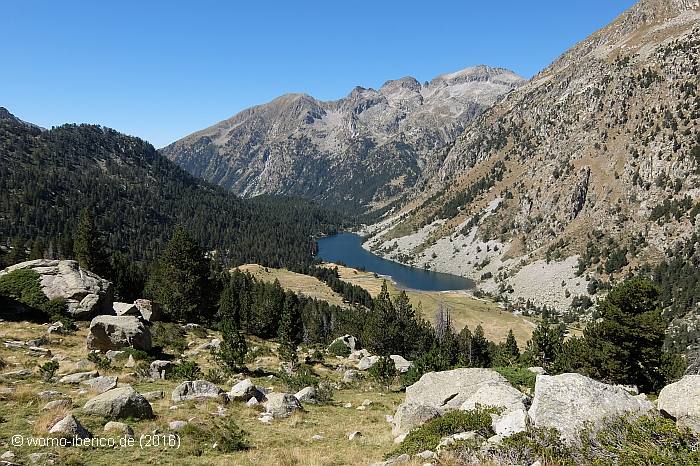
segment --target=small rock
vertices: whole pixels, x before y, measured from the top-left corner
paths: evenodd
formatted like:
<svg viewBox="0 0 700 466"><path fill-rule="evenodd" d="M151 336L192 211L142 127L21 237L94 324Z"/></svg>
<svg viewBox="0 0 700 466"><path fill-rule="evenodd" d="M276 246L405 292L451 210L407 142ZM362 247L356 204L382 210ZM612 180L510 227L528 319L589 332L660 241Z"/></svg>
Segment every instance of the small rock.
<svg viewBox="0 0 700 466"><path fill-rule="evenodd" d="M169 429L172 431L179 431L184 428L187 424L187 422L185 421L180 420L177 420L169 422Z"/></svg>
<svg viewBox="0 0 700 466"><path fill-rule="evenodd" d="M110 350L106 352L105 355L110 361L114 360L116 357L122 354L124 354L124 351L120 350Z"/></svg>
<svg viewBox="0 0 700 466"><path fill-rule="evenodd" d="M366 406L362 405L356 408L356 410L362 411L366 410Z"/></svg>
<svg viewBox="0 0 700 466"><path fill-rule="evenodd" d="M151 392L146 392L141 395L148 401L151 402L160 399L164 398L164 392L162 391L149 391Z"/></svg>
<svg viewBox="0 0 700 466"><path fill-rule="evenodd" d="M133 357L133 355L129 355L127 362L124 365L125 368L134 368L136 365L136 363Z"/></svg>
<svg viewBox="0 0 700 466"><path fill-rule="evenodd" d="M246 403L246 406L249 407L253 407L258 405L261 403L256 399L258 398L252 397L254 398L250 398Z"/></svg>
<svg viewBox="0 0 700 466"><path fill-rule="evenodd" d="M352 408L352 403L348 402L343 405L344 408Z"/></svg>
<svg viewBox="0 0 700 466"><path fill-rule="evenodd" d="M63 334L65 329L63 323L59 321L57 321L49 326L47 329L47 334Z"/></svg>
<svg viewBox="0 0 700 466"><path fill-rule="evenodd" d="M197 380L193 381L187 381L183 382L174 389L171 397L173 402L178 402L190 400L218 399L227 400L228 398L222 389L210 382L205 380Z"/></svg>
<svg viewBox="0 0 700 466"><path fill-rule="evenodd" d="M250 379L246 379L239 382L233 386L228 394L229 400L242 401L248 401L253 398L257 399L259 401L264 400L265 397L262 391L256 387Z"/></svg>
<svg viewBox="0 0 700 466"><path fill-rule="evenodd" d="M92 438L91 433L85 429L73 415L69 415L56 423L48 432L52 434L58 434L70 438L75 437L84 439L87 438Z"/></svg>
<svg viewBox="0 0 700 466"><path fill-rule="evenodd" d="M320 441L324 440L324 437L320 435L316 434L317 435L313 435L312 438L313 441Z"/></svg>
<svg viewBox="0 0 700 466"><path fill-rule="evenodd" d="M41 411L48 411L58 409L65 409L70 410L73 404L71 400L67 399L61 399L59 400L50 401L42 407Z"/></svg>
<svg viewBox="0 0 700 466"><path fill-rule="evenodd" d="M372 403L372 401L368 399L366 399L362 402L362 406L370 406Z"/></svg>
<svg viewBox="0 0 700 466"><path fill-rule="evenodd" d="M170 372L174 366L173 366L172 362L165 360L154 360L150 365L150 377L155 380L165 379Z"/></svg>
<svg viewBox="0 0 700 466"><path fill-rule="evenodd" d="M113 432L123 436L129 437L133 437L134 433L133 429L127 424L120 422L110 421L105 424L104 428L104 432Z"/></svg>
<svg viewBox="0 0 700 466"><path fill-rule="evenodd" d="M53 390L46 390L38 393L37 395L40 399L45 400L64 396L63 393Z"/></svg>
<svg viewBox="0 0 700 466"><path fill-rule="evenodd" d="M351 383L359 381L361 378L361 374L356 370L351 369L346 371L345 372L342 378L342 382L345 383Z"/></svg>
<svg viewBox="0 0 700 466"><path fill-rule="evenodd" d="M7 450L9 451L5 451L1 456L0 454L0 459L5 460L11 460L15 458L15 456L14 452Z"/></svg>
<svg viewBox="0 0 700 466"><path fill-rule="evenodd" d="M429 450L426 450L416 454L416 458L417 457L424 460L431 459L435 456L434 452L433 452Z"/></svg>
<svg viewBox="0 0 700 466"><path fill-rule="evenodd" d="M285 393L271 393L267 395L267 400L265 403L266 412L271 414L275 418L286 417L294 412L303 410L303 409L297 398L293 395Z"/></svg>
<svg viewBox="0 0 700 466"><path fill-rule="evenodd" d="M546 370L542 367L538 366L534 366L532 367L528 367L528 370L533 373L539 375L546 375Z"/></svg>
<svg viewBox="0 0 700 466"><path fill-rule="evenodd" d="M32 371L27 369L23 369L21 370L13 371L4 373L0 375L1 378L12 379L25 379L29 378L32 374Z"/></svg>
<svg viewBox="0 0 700 466"><path fill-rule="evenodd" d="M364 435L359 431L355 431L351 433L350 433L348 437L349 440L352 441L358 439Z"/></svg>
<svg viewBox="0 0 700 466"><path fill-rule="evenodd" d="M299 391L294 395L300 402L309 403L316 403L316 389L312 386L307 386Z"/></svg>
<svg viewBox="0 0 700 466"><path fill-rule="evenodd" d="M403 442L408 434L407 433L403 433L403 434L396 436L393 441L394 441L395 444L399 444Z"/></svg>
<svg viewBox="0 0 700 466"><path fill-rule="evenodd" d="M79 383L89 379L98 377L98 372L94 370L92 371L84 372L80 372L72 374L66 375L59 379L59 383L74 384L79 384Z"/></svg>
<svg viewBox="0 0 700 466"><path fill-rule="evenodd" d="M89 391L96 393L103 393L116 387L117 386L118 378L114 376L98 376L81 382L81 385L87 386Z"/></svg>

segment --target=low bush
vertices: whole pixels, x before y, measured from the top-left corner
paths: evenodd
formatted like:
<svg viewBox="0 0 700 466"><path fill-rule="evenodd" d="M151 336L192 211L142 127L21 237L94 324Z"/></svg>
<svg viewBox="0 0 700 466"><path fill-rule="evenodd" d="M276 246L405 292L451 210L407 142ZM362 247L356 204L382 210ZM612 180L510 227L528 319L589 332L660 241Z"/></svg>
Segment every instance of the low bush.
<svg viewBox="0 0 700 466"><path fill-rule="evenodd" d="M39 371L41 376L43 380L47 382L52 379L59 368L59 361L51 360L42 365L39 366Z"/></svg>
<svg viewBox="0 0 700 466"><path fill-rule="evenodd" d="M193 423L189 423L184 427L180 433L182 437L191 438L195 444L201 445L204 441L210 445L216 445L216 449L223 453L229 453L246 450L250 449L250 443L248 439L248 433L240 428L232 419L225 420L213 420L205 426ZM201 452L197 452L193 454L201 454Z"/></svg>
<svg viewBox="0 0 700 466"><path fill-rule="evenodd" d="M491 426L491 417L492 409L483 409L479 408L471 411L450 411L443 416L432 420L413 430L409 433L399 447L386 456L391 457L403 454L413 455L426 450L434 451L443 437L466 431L474 431L485 437L490 437L493 433Z"/></svg>
<svg viewBox="0 0 700 466"><path fill-rule="evenodd" d="M168 379L177 380L196 380L201 378L202 372L199 366L196 362L183 360L180 364L176 364L167 376Z"/></svg>
<svg viewBox="0 0 700 466"><path fill-rule="evenodd" d="M111 361L106 357L101 356L98 352L90 352L87 357L88 361L92 362L98 369L103 370L107 370L111 368Z"/></svg>
<svg viewBox="0 0 700 466"><path fill-rule="evenodd" d="M328 352L333 355L341 357L345 357L349 356L351 352L349 347L341 340L337 340L331 344L328 348Z"/></svg>
<svg viewBox="0 0 700 466"><path fill-rule="evenodd" d="M170 350L173 354L178 355L182 354L187 348L186 333L179 324L163 322L155 322L151 327L152 340L153 346L166 350Z"/></svg>

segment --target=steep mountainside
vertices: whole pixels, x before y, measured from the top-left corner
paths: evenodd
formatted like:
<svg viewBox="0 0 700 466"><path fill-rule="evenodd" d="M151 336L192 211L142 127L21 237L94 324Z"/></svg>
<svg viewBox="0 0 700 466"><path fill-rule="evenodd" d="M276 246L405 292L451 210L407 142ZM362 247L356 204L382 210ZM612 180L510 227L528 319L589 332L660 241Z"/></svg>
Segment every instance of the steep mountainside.
<svg viewBox="0 0 700 466"><path fill-rule="evenodd" d="M339 217L318 208L308 201L290 199L260 198L245 200L193 177L158 153L151 145L137 138L124 135L110 129L91 125L65 125L47 131L21 121L0 106L0 245L7 246L14 237L27 247L37 247L48 256L70 257L72 252L72 236L82 208L91 209L100 230L106 233L107 246L112 251L121 251L134 259L151 260L160 252L178 222L187 227L205 247L217 250L234 263L262 262L274 266L292 266L310 261L313 244L311 235L322 232L332 232L340 222Z"/></svg>
<svg viewBox="0 0 700 466"><path fill-rule="evenodd" d="M423 84L411 77L388 81L378 90L356 87L347 97L331 102L321 102L306 94L288 94L262 105L245 110L229 119L186 137L162 149L163 154L193 174L245 196L265 193L297 195L320 200L330 199L356 206L387 199L413 185L425 168L438 163L435 150L455 140L469 121L523 81L518 75L503 69L478 66L453 73L445 74Z"/></svg>
<svg viewBox="0 0 700 466"><path fill-rule="evenodd" d="M673 242L692 235L700 208L700 153L699 116L700 14L697 0L642 0L610 24L573 48L532 79L475 119L448 149L444 162L418 184L413 199L402 211L367 230L372 236L366 246L396 260L479 279L481 289L565 310L576 296L596 291L594 279L605 281L622 275L643 262L657 262Z"/></svg>

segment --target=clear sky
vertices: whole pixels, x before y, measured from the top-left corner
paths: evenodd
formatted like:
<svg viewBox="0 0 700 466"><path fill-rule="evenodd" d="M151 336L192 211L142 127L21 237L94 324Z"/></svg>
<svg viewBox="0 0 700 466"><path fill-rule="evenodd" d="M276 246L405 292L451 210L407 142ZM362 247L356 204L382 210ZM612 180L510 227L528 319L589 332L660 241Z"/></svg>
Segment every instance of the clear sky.
<svg viewBox="0 0 700 466"><path fill-rule="evenodd" d="M424 82L439 74L481 64L506 67L529 78L571 46L603 26L633 4L633 0L393 1L216 1L130 1L24 0L3 2L0 12L3 39L0 43L0 104L22 119L47 127L69 122L99 123L144 138L158 147L231 116L246 107L266 102L286 92L305 92L324 100L341 98L355 86L378 87L386 80L411 75Z"/></svg>

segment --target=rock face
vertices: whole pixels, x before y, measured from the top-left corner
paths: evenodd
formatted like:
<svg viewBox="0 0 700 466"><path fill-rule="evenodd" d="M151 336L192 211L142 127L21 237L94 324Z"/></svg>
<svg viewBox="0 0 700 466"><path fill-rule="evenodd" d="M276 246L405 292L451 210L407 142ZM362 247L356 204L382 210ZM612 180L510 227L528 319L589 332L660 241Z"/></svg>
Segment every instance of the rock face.
<svg viewBox="0 0 700 466"><path fill-rule="evenodd" d="M112 309L113 288L110 282L89 271L81 269L76 261L68 260L50 260L40 259L19 263L0 271L0 276L15 270L24 269L31 269L39 274L42 291L50 299L63 298L67 301L68 312L73 318L86 319L98 314L111 313Z"/></svg>
<svg viewBox="0 0 700 466"><path fill-rule="evenodd" d="M218 399L227 398L224 391L214 384L205 380L198 380L194 381L186 381L177 386L172 393L172 401L177 402L191 400Z"/></svg>
<svg viewBox="0 0 700 466"><path fill-rule="evenodd" d="M536 427L555 428L560 432L563 439L568 442L576 441L578 431L587 423L593 424L606 418L626 414L641 415L653 409L652 403L640 396L632 396L622 388L602 383L579 374L567 373L555 376L541 375L537 376L534 399L528 413L532 424Z"/></svg>
<svg viewBox="0 0 700 466"><path fill-rule="evenodd" d="M473 410L479 405L486 407L494 407L503 408L503 413L515 410L525 410L525 403L530 400L518 390L509 384L505 384L501 382L494 382L488 381L479 384L475 392L468 397L462 404L459 409L462 410Z"/></svg>
<svg viewBox="0 0 700 466"><path fill-rule="evenodd" d="M493 386L498 385L512 388L505 378L491 369L471 368L462 368L446 371L426 373L414 384L406 388L406 395L405 402L431 406L441 410L457 409L472 396L478 392L482 384L489 383Z"/></svg>
<svg viewBox="0 0 700 466"><path fill-rule="evenodd" d="M273 418L279 418L286 417L297 411L303 410L303 409L299 401L294 395L287 393L269 393L267 396L267 400L264 405L267 413L271 414Z"/></svg>
<svg viewBox="0 0 700 466"><path fill-rule="evenodd" d="M130 386L126 386L107 391L87 401L83 409L86 412L109 418L122 419L128 418L149 419L153 417L153 412L150 403Z"/></svg>
<svg viewBox="0 0 700 466"><path fill-rule="evenodd" d="M58 435L64 437L72 438L75 437L83 439L91 438L92 436L90 432L82 426L76 418L72 415L69 415L56 423L49 431L49 433Z"/></svg>
<svg viewBox="0 0 700 466"><path fill-rule="evenodd" d="M345 98L325 103L305 94L286 94L268 103L245 110L229 119L186 137L162 149L163 154L196 176L204 178L242 195L273 194L291 194L323 200L335 200L343 203L364 204L373 199L383 199L414 183L424 166L435 163L433 150L453 141L466 124L506 93L525 81L506 69L478 66L437 76L427 84L410 77L388 81L377 90L356 87ZM370 189L357 189L365 185Z"/></svg>
<svg viewBox="0 0 700 466"><path fill-rule="evenodd" d="M132 347L136 349L147 351L151 350L151 335L150 331L139 318L132 316L113 316L103 315L95 317L91 322L90 327L90 332L87 338L87 345L88 349L96 349L105 352L109 350L116 350L126 347Z"/></svg>

